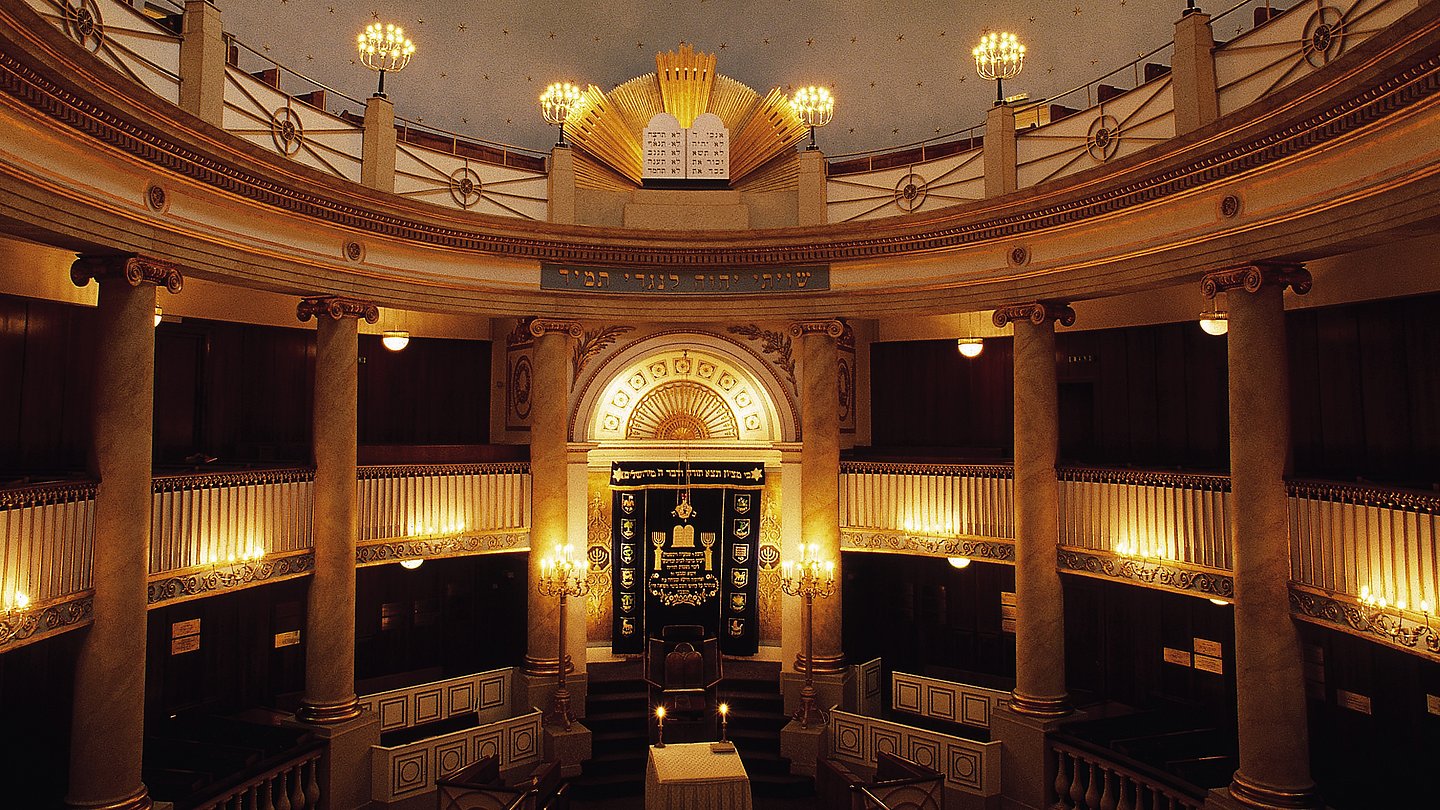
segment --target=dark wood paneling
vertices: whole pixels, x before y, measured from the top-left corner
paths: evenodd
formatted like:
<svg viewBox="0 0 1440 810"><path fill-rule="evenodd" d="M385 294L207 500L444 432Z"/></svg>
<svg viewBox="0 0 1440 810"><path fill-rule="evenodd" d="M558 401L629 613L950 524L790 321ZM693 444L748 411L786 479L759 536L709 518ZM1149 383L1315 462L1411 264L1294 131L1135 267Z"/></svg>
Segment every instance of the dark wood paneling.
<svg viewBox="0 0 1440 810"><path fill-rule="evenodd" d="M395 564L366 567L357 572L356 675L364 693L439 677L449 677L519 663L525 652L527 603L527 554L497 554L463 558L427 561L414 571Z"/></svg>
<svg viewBox="0 0 1440 810"><path fill-rule="evenodd" d="M157 718L183 713L229 714L257 707L282 708L282 696L300 691L304 684L304 639L305 603L309 580L305 578L267 585L151 610L148 615L146 687L146 716ZM172 626L194 618L200 621L200 647L195 651L172 655ZM275 648L275 635L301 629L302 644Z"/></svg>
<svg viewBox="0 0 1440 810"><path fill-rule="evenodd" d="M485 444L489 439L490 342L415 338L400 352L384 349L377 336L365 335L360 338L359 407L359 435L361 444Z"/></svg>
<svg viewBox="0 0 1440 810"><path fill-rule="evenodd" d="M93 372L93 309L0 295L0 475L7 478L25 474L45 474L84 471L90 444L90 384Z"/></svg>
<svg viewBox="0 0 1440 810"><path fill-rule="evenodd" d="M976 562L964 569L955 569L944 559L905 555L850 553L845 555L842 615L843 641L847 656L860 662L880 656L886 669L922 674L941 670L981 674L1003 679L1014 679L1014 636L1001 630L1000 593L1014 590L1014 571L1008 566Z"/></svg>
<svg viewBox="0 0 1440 810"><path fill-rule="evenodd" d="M908 448L927 454L1009 458L1013 444L1012 341L1008 338L986 339L983 354L970 360L961 356L952 340L875 344L871 351L872 421L875 447Z"/></svg>
<svg viewBox="0 0 1440 810"><path fill-rule="evenodd" d="M68 777L69 748L75 664L86 630L81 629L0 653L0 759L0 785L4 786L0 806L41 810L60 810ZM133 699L127 695L116 699Z"/></svg>

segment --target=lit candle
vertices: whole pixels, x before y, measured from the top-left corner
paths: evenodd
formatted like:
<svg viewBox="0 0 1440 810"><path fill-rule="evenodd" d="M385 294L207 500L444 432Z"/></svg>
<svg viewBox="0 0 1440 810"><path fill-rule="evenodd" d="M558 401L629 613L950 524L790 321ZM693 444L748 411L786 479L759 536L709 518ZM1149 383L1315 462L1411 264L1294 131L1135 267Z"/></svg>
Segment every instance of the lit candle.
<svg viewBox="0 0 1440 810"><path fill-rule="evenodd" d="M728 714L729 708L727 703L722 703L718 706L721 719L721 725L720 742L727 742L727 732Z"/></svg>
<svg viewBox="0 0 1440 810"><path fill-rule="evenodd" d="M664 706L658 706L655 712L657 719L657 742L655 747L660 748L664 748L663 733L663 725L666 712Z"/></svg>

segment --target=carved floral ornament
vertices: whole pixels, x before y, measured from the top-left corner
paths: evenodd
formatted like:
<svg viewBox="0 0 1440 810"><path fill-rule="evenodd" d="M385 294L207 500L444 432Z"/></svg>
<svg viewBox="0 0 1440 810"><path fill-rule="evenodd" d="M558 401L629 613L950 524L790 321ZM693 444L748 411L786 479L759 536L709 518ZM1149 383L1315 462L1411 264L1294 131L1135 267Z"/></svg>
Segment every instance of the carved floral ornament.
<svg viewBox="0 0 1440 810"><path fill-rule="evenodd" d="M363 318L371 324L379 321L379 307L371 302L338 296L316 296L302 298L297 308L297 317L302 322L307 322L313 317L327 316L334 320L345 318Z"/></svg>
<svg viewBox="0 0 1440 810"><path fill-rule="evenodd" d="M1032 302L1003 305L995 309L992 320L996 328L1003 328L1013 322L1026 321L1036 325L1041 325L1049 321L1057 322L1064 326L1072 326L1076 321L1075 311L1068 304L1061 302Z"/></svg>
<svg viewBox="0 0 1440 810"><path fill-rule="evenodd" d="M1266 286L1290 287L1296 294L1303 295L1309 292L1313 285L1313 279L1308 270L1301 264L1271 263L1256 263L1224 269L1206 274L1201 281L1201 290L1206 299L1212 299L1219 293L1239 289L1249 293L1256 293Z"/></svg>
<svg viewBox="0 0 1440 810"><path fill-rule="evenodd" d="M91 279L102 280L113 278L122 278L132 287L145 283L163 286L172 294L179 293L183 287L183 276L179 269L173 265L149 258L132 256L82 256L73 263L70 273L72 281L77 287L86 287Z"/></svg>

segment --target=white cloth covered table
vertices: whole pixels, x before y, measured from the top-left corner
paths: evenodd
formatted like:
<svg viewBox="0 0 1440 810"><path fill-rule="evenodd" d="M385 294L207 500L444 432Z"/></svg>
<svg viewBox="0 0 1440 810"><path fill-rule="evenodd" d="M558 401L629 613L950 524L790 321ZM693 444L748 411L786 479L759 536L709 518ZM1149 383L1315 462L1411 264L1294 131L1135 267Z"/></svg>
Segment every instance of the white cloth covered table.
<svg viewBox="0 0 1440 810"><path fill-rule="evenodd" d="M647 767L645 794L645 810L752 810L752 798L748 775L737 752L712 754L709 742L674 744L661 748L651 747Z"/></svg>

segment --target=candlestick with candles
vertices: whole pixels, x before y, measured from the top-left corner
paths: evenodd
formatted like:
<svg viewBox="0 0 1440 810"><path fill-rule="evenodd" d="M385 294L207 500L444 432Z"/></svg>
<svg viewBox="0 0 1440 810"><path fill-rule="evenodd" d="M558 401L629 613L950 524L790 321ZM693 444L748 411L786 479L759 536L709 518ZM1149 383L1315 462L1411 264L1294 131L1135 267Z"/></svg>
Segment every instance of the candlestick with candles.
<svg viewBox="0 0 1440 810"><path fill-rule="evenodd" d="M589 593L588 562L585 558L572 559L573 550L571 545L564 544L557 548L555 557L541 559L541 573L537 586L539 593L548 596L559 596L558 630L557 685L553 700L553 708L550 717L567 731L571 730L574 718L570 708L570 694L567 684L567 665L569 657L566 653L567 629L567 599L572 596L583 597Z"/></svg>
<svg viewBox="0 0 1440 810"><path fill-rule="evenodd" d="M718 708L720 716L720 743L728 742L727 736L728 726L728 717L729 707L727 703L720 703Z"/></svg>
<svg viewBox="0 0 1440 810"><path fill-rule="evenodd" d="M664 720L666 713L664 706L658 706L655 711L655 715L657 719L657 739L656 748L665 748L663 737Z"/></svg>
<svg viewBox="0 0 1440 810"><path fill-rule="evenodd" d="M801 693L801 706L792 718L801 721L801 728L808 728L813 716L823 725L827 720L827 713L816 704L817 691L814 685L813 668L813 602L816 597L827 598L835 593L835 581L834 560L820 560L818 546L814 544L801 544L801 560L787 560L782 563L781 589L785 594L803 597L804 648L805 678Z"/></svg>

